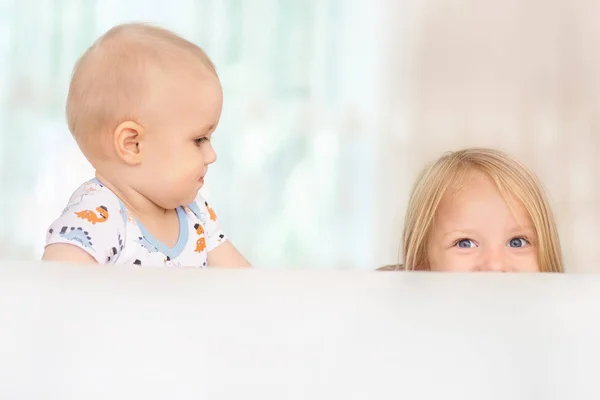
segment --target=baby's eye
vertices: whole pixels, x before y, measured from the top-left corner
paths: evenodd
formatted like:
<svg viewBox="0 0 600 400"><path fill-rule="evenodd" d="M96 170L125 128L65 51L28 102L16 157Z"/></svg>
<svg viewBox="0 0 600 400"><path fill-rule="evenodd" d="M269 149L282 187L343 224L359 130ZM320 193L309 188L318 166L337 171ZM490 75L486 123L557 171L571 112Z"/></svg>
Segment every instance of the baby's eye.
<svg viewBox="0 0 600 400"><path fill-rule="evenodd" d="M459 239L455 244L456 247L463 248L471 248L476 247L476 246L475 242L470 239Z"/></svg>
<svg viewBox="0 0 600 400"><path fill-rule="evenodd" d="M205 142L208 142L209 140L209 138L207 137L201 137L199 138L198 138L194 140L197 146L198 145L199 145Z"/></svg>
<svg viewBox="0 0 600 400"><path fill-rule="evenodd" d="M509 247L514 248L521 248L526 246L530 244L528 240L527 239L522 237L517 237L519 238L512 238L509 242Z"/></svg>

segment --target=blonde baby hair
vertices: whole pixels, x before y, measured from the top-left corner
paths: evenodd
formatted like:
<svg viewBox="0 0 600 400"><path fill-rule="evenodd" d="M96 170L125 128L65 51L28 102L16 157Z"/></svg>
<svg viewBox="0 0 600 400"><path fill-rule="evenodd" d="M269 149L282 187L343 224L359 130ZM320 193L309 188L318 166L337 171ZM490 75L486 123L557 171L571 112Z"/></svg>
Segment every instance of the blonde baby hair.
<svg viewBox="0 0 600 400"><path fill-rule="evenodd" d="M179 65L191 65L194 61L198 61L211 72L216 75L215 67L204 51L198 46L170 31L159 27L141 23L129 23L115 26L102 35L81 57L75 64L67 97L66 112L69 129L84 154L88 157L88 153L99 145L98 139L102 134L113 131L121 123L128 120L138 121L144 98L147 94L149 85L148 72L150 66L163 70Z"/></svg>
<svg viewBox="0 0 600 400"><path fill-rule="evenodd" d="M537 176L524 165L503 152L486 148L470 148L445 154L438 160L424 169L412 191L406 214L403 234L402 247L404 265L390 265L380 268L380 270L394 270L403 269L408 270L429 269L428 263L427 246L439 206L444 196L460 187L471 172L476 171L483 173L491 179L504 198L510 208L514 199L523 206L532 221L537 238L537 253L538 263L542 272L564 272L562 253L558 234L553 214L541 183Z"/></svg>

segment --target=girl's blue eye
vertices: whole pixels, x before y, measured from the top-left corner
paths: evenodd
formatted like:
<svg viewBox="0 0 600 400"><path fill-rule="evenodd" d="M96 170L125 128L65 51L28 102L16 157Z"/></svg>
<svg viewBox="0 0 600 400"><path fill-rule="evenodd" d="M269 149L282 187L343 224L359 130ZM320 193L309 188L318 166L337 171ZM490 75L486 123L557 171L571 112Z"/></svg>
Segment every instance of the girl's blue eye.
<svg viewBox="0 0 600 400"><path fill-rule="evenodd" d="M524 238L520 237L518 238L514 238L509 241L509 247L514 248L521 248L526 246L530 243Z"/></svg>
<svg viewBox="0 0 600 400"><path fill-rule="evenodd" d="M469 248L476 247L475 243L472 240L468 239L462 239L458 241L457 241L455 245L456 246L460 248Z"/></svg>

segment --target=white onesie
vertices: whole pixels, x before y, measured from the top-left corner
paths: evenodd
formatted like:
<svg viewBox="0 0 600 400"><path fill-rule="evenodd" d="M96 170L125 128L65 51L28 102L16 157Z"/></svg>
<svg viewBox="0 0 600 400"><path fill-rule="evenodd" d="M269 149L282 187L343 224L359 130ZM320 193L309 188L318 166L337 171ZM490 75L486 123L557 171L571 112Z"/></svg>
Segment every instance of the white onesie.
<svg viewBox="0 0 600 400"><path fill-rule="evenodd" d="M66 243L74 245L87 252L101 264L120 264L146 266L207 267L207 253L227 240L215 213L204 199L199 195L193 204L176 209L179 222L179 238L174 247L169 247L152 236L126 208L121 200L109 189L96 179L92 179L81 186L75 191L59 218L52 223L47 233L46 245L57 243Z"/></svg>

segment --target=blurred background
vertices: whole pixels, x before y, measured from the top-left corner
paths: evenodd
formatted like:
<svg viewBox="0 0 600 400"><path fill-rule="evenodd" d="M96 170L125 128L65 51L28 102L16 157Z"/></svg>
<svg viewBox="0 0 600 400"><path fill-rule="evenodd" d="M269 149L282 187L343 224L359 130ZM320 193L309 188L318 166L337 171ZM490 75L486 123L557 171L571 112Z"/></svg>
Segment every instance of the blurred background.
<svg viewBox="0 0 600 400"><path fill-rule="evenodd" d="M527 163L545 182L558 221L568 272L600 272L600 77L600 29L595 20L600 13L600 2L593 0L507 0L491 2L482 0L137 0L0 0L0 258L33 260L42 256L46 227L59 215L72 191L93 174L66 128L64 106L73 63L95 39L115 24L134 21L152 22L173 30L203 47L215 62L224 87L225 101L222 120L213 140L220 159L211 169L204 190L237 247L257 266L272 268L372 268L397 261L402 223L409 192L421 167L446 151L469 146L491 146L506 150Z"/></svg>

